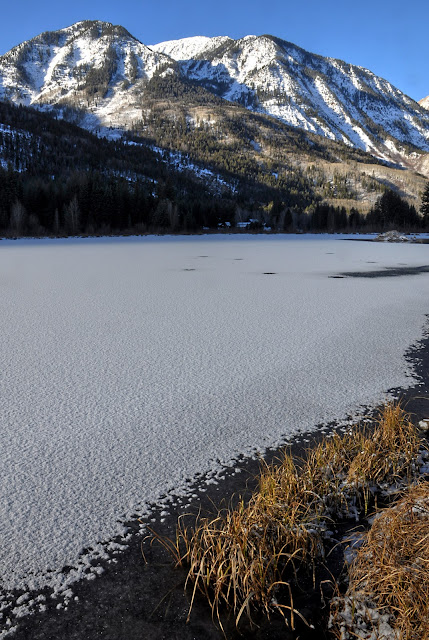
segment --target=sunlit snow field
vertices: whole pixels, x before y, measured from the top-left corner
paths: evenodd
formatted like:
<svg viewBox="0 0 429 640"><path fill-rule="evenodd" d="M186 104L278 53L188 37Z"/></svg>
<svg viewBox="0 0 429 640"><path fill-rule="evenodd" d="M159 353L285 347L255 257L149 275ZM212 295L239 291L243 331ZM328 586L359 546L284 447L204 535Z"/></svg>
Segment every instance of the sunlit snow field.
<svg viewBox="0 0 429 640"><path fill-rule="evenodd" d="M404 352L421 337L429 307L429 274L383 278L329 278L339 272L428 264L428 246L344 241L340 236L220 236L215 237L0 241L1 347L0 394L0 457L1 463L0 516L1 555L0 579L4 589L66 585L59 572L64 565L76 566L80 552L123 531L118 520L146 512L146 502L155 502L171 487L180 493L196 472L214 471L241 453L251 454L282 443L296 432L344 416L362 405L379 403L389 388L411 384Z"/></svg>

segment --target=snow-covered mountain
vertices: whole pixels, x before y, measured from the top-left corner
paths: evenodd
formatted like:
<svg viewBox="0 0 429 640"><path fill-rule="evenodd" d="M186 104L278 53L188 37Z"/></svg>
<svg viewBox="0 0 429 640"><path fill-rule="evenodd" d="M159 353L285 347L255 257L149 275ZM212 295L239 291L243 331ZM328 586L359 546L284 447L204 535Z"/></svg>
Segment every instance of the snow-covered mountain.
<svg viewBox="0 0 429 640"><path fill-rule="evenodd" d="M419 105L429 110L429 96L428 96L424 98L420 100L419 101Z"/></svg>
<svg viewBox="0 0 429 640"><path fill-rule="evenodd" d="M150 47L155 51L164 53L177 60L184 74L225 99L239 102L250 109L263 112L280 119L285 123L337 140L377 155L406 154L408 144L429 152L429 114L413 100L389 83L365 68L310 53L293 44L271 36L247 36L237 41L227 38L189 38L161 43Z"/></svg>
<svg viewBox="0 0 429 640"><path fill-rule="evenodd" d="M155 73L171 73L177 65L171 58L153 51L133 37L122 27L99 21L85 21L55 32L46 32L14 48L0 58L0 98L27 105L62 105L81 110L88 114L82 124L90 129L99 125L129 127L133 120L141 117L141 97L142 89Z"/></svg>
<svg viewBox="0 0 429 640"><path fill-rule="evenodd" d="M165 54L178 61L189 61L193 59L199 59L199 56L203 56L203 60L210 54L223 45L227 45L236 41L226 36L213 37L199 36L195 36L177 40L168 41L153 45L149 45L151 49Z"/></svg>
<svg viewBox="0 0 429 640"><path fill-rule="evenodd" d="M79 123L92 130L101 126L113 128L119 135L122 130L130 129L152 108L147 96L147 88L154 79L171 76L183 82L202 87L207 95L238 103L252 111L275 117L287 124L369 152L378 157L410 164L420 161L421 152L429 152L429 112L388 82L364 68L310 53L290 43L271 36L249 36L236 40L226 37L207 38L201 36L146 46L121 27L99 21L85 21L55 32L47 32L16 47L0 58L0 97L18 103L37 105L41 108L64 107L60 115L68 117L79 112ZM169 117L184 106L173 92L168 97Z"/></svg>

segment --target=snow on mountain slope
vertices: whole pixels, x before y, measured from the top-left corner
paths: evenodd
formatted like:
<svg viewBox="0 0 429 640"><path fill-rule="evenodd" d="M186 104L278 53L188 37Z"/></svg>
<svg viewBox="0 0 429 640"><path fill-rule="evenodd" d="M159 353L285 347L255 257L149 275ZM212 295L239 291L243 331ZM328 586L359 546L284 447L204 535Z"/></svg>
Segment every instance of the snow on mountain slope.
<svg viewBox="0 0 429 640"><path fill-rule="evenodd" d="M188 77L199 82L225 99L240 102L248 108L274 116L289 124L345 143L382 156L400 150L401 146L412 145L429 152L429 115L419 105L389 83L366 69L337 60L310 53L292 44L271 36L247 36L237 41L227 38L190 38L156 45L153 49L165 52L179 62L182 70Z"/></svg>
<svg viewBox="0 0 429 640"><path fill-rule="evenodd" d="M197 58L202 54L204 55L224 44L229 42L233 43L235 41L226 36L222 36L210 38L205 36L196 36L182 39L163 42L155 45L148 45L154 51L166 54L175 60L188 60Z"/></svg>
<svg viewBox="0 0 429 640"><path fill-rule="evenodd" d="M427 96L427 97L419 101L419 105L423 107L424 108L429 110L429 96Z"/></svg>
<svg viewBox="0 0 429 640"><path fill-rule="evenodd" d="M124 127L129 126L133 119L141 117L141 107L138 103L143 85L153 77L154 73L163 69L164 73L173 71L175 63L161 53L154 52L131 36L124 28L97 21L85 21L56 32L46 32L16 47L0 58L0 98L27 105L57 104L70 106L89 112L85 124L92 128L98 125Z"/></svg>
<svg viewBox="0 0 429 640"><path fill-rule="evenodd" d="M145 97L145 88L153 76L171 74L196 82L215 95L240 104L250 110L275 117L288 124L369 152L380 158L417 166L421 159L421 151L429 152L429 114L423 103L419 105L388 82L364 68L310 53L293 44L272 36L247 36L238 40L223 36L212 38L200 36L165 42L147 47L121 27L98 21L85 21L55 32L47 32L16 47L0 58L0 98L48 109L53 105L63 108L62 115L70 118L70 106L79 117L79 124L93 130L110 128L110 135L120 135L144 117L144 112L151 107ZM180 100L173 92L169 96L169 113L182 108Z"/></svg>

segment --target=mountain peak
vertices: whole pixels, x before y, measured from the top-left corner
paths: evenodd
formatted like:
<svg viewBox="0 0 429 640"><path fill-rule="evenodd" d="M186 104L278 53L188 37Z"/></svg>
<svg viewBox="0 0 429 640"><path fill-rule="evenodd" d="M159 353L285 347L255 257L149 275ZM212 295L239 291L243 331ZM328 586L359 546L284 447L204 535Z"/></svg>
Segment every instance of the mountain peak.
<svg viewBox="0 0 429 640"><path fill-rule="evenodd" d="M418 104L424 108L428 110L429 110L429 96L427 96L419 101Z"/></svg>
<svg viewBox="0 0 429 640"><path fill-rule="evenodd" d="M159 76L172 75L179 81L206 91L203 95L238 103L250 110L276 118L289 125L366 151L381 159L397 162L407 161L421 151L429 152L429 115L423 107L428 107L429 97L417 104L384 79L361 67L306 51L298 46L271 35L248 35L236 40L226 36L197 36L158 43L148 47L135 38L122 26L95 20L85 20L56 32L46 32L18 46L0 58L0 96L16 103L35 104L45 108L73 108L75 113L84 114L82 125L94 129L104 126L125 130L144 119L147 86L154 79L153 88ZM178 109L180 97L170 83L170 97Z"/></svg>
<svg viewBox="0 0 429 640"><path fill-rule="evenodd" d="M176 61L184 61L198 58L201 54L205 54L216 49L220 46L226 43L231 43L235 42L232 38L225 36L210 37L204 36L194 36L181 39L167 41L149 46L152 50L166 54Z"/></svg>
<svg viewBox="0 0 429 640"><path fill-rule="evenodd" d="M108 99L121 92L131 92L148 81L159 68L173 68L175 63L163 54L153 52L121 26L107 22L88 20L79 22L59 31L45 32L11 50L0 58L0 97L18 103L37 105L60 105L74 108L87 114L84 124L90 128L95 128L110 118L111 114L95 115L94 111ZM128 99L129 111L122 119L122 126L130 119L137 117L137 113L132 105L133 100ZM142 109L138 108L138 118Z"/></svg>
<svg viewBox="0 0 429 640"><path fill-rule="evenodd" d="M88 32L92 37L115 36L129 38L134 40L138 40L126 29L120 25L115 25L109 22L96 20L86 20L75 23L66 29L67 31L83 33L84 32Z"/></svg>

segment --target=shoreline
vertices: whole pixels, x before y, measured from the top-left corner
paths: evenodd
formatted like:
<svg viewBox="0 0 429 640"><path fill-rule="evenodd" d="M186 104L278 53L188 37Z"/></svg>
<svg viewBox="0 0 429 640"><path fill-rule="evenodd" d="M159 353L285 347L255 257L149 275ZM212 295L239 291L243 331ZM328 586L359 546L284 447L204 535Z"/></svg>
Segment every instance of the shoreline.
<svg viewBox="0 0 429 640"><path fill-rule="evenodd" d="M171 559L158 543L151 544L142 534L139 521L127 523L132 536L128 548L113 556L114 560L97 562L105 571L94 580L82 580L72 585L73 597L65 608L43 590L30 596L46 595L45 611L20 618L16 630L6 636L20 640L57 640L62 637L71 640L90 640L97 638L108 640L162 640L205 638L215 640L224 638L222 631L212 622L210 609L204 598L196 597L189 624L185 624L193 589L183 592L187 570L173 568ZM236 466L228 468L216 484L205 484L203 474L189 490L194 497L190 507L185 509L178 504L157 506L150 517L149 526L162 536L173 537L178 516L182 513L209 513L222 503L227 504L241 496L248 497L256 487L256 478L260 466L259 459L239 457ZM406 411L411 414L414 422L429 417L429 334L426 326L423 338L405 354L405 360L411 365L416 378L416 384L407 389L391 389L387 392L398 398ZM298 456L312 443L320 441L328 432L344 431L344 423L331 423L300 434L293 438L290 447L292 454ZM244 637L258 639L297 638L297 634L288 631L283 622L274 619ZM316 622L321 607L309 599L306 614L315 622L315 630L301 631L301 639L323 638L323 628ZM269 463L278 459L282 449L268 449L263 459ZM238 638L233 622L228 625L228 638ZM378 409L368 409L361 417L374 415ZM306 604L304 595L300 608ZM143 558L142 547L147 561Z"/></svg>

